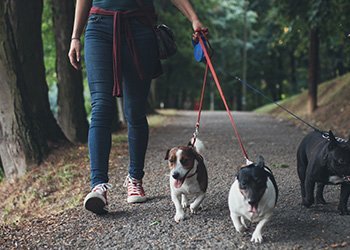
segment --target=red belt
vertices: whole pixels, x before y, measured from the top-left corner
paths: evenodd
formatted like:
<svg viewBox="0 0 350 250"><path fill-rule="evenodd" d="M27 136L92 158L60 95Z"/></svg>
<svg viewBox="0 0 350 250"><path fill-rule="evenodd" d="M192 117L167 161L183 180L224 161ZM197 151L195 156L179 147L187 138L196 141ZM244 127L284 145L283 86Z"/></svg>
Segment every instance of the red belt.
<svg viewBox="0 0 350 250"><path fill-rule="evenodd" d="M146 18L146 15L150 15L149 13L145 13L145 11L137 9L138 10L120 11L115 11L107 10L96 7L92 7L89 14L99 14L109 16L113 16L113 71L114 81L113 92L113 96L122 97L122 88L121 90L122 82L122 77L121 54L121 30L123 29L125 32L129 49L131 54L137 71L140 79L143 79L143 73L140 65L137 51L132 34L129 21L129 17L137 17Z"/></svg>

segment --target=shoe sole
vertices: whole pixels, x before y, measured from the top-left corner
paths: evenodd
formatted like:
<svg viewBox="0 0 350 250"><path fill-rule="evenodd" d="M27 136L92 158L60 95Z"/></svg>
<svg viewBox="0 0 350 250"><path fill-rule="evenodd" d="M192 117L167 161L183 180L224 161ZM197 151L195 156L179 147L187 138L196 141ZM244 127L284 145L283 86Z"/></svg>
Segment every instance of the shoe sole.
<svg viewBox="0 0 350 250"><path fill-rule="evenodd" d="M146 197L142 197L136 196L138 197L128 197L127 200L128 203L142 203L146 201L147 199Z"/></svg>
<svg viewBox="0 0 350 250"><path fill-rule="evenodd" d="M105 204L100 198L94 197L90 197L84 204L85 208L90 211L98 215L103 215L108 213L108 212L105 208Z"/></svg>

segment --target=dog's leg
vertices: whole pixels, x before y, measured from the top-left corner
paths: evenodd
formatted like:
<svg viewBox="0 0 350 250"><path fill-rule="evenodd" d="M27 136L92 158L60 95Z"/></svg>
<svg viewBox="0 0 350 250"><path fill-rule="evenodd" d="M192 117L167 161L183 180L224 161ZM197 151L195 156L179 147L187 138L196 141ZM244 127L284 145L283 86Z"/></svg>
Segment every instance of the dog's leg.
<svg viewBox="0 0 350 250"><path fill-rule="evenodd" d="M253 233L251 240L251 242L257 243L261 243L263 239L262 234L262 229L263 227L269 219L269 217L262 219L258 224L256 227L256 228Z"/></svg>
<svg viewBox="0 0 350 250"><path fill-rule="evenodd" d="M175 217L174 215L174 220L178 223L183 220L185 219L185 214L180 201L181 194L175 195L177 194L172 193L171 196L173 202L175 206L176 212Z"/></svg>
<svg viewBox="0 0 350 250"><path fill-rule="evenodd" d="M316 188L316 204L326 204L326 202L324 198L323 193L325 185L326 184L321 183L317 183Z"/></svg>
<svg viewBox="0 0 350 250"><path fill-rule="evenodd" d="M346 183L342 183L341 186L340 200L339 201L338 210L340 211L340 215L348 215L350 214L348 209L347 206L348 201L350 194L350 184Z"/></svg>
<svg viewBox="0 0 350 250"><path fill-rule="evenodd" d="M201 194L197 196L195 200L190 205L190 209L191 213L196 214L200 205L201 204L205 197L205 193L201 193Z"/></svg>
<svg viewBox="0 0 350 250"><path fill-rule="evenodd" d="M242 225L241 221L241 217L239 216L235 213L231 213L230 215L235 228L237 232L242 233L245 231L245 227Z"/></svg>
<svg viewBox="0 0 350 250"><path fill-rule="evenodd" d="M303 203L302 203L305 207L309 208L314 202L314 195L315 181L311 179L308 175L305 181L305 198L303 199Z"/></svg>
<svg viewBox="0 0 350 250"><path fill-rule="evenodd" d="M188 202L187 198L185 194L182 194L181 197L181 203L183 208L187 208L188 206Z"/></svg>
<svg viewBox="0 0 350 250"><path fill-rule="evenodd" d="M247 229L248 228L245 222L245 220L243 216L241 218L240 216L241 223L243 226L243 227Z"/></svg>
<svg viewBox="0 0 350 250"><path fill-rule="evenodd" d="M297 170L298 176L300 180L301 192L302 196L302 200L304 200L306 195L305 192L305 180L307 164L307 160L305 156L304 151L300 149L298 149L297 156Z"/></svg>

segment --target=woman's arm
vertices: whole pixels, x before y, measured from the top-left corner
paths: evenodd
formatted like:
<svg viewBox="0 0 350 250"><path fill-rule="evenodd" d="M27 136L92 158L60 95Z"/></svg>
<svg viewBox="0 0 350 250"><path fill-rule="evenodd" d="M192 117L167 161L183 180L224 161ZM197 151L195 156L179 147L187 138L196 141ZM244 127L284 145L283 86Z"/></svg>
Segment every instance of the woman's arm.
<svg viewBox="0 0 350 250"><path fill-rule="evenodd" d="M81 47L80 38L83 32L89 13L92 4L92 0L77 0L76 3L75 16L72 34L71 39L70 49L68 55L69 58L72 65L75 69L80 69L81 67L80 61L81 59L80 55Z"/></svg>
<svg viewBox="0 0 350 250"><path fill-rule="evenodd" d="M201 31L205 33L207 36L208 32L208 29L201 24L203 23L200 22L198 17L191 4L189 0L171 0L174 5L183 13L192 24L192 27L195 32L193 35L193 39L196 40L198 36L198 32Z"/></svg>
<svg viewBox="0 0 350 250"><path fill-rule="evenodd" d="M203 29L203 26L200 21L189 0L172 0L172 2L187 18L192 24L194 32L195 31L197 31Z"/></svg>

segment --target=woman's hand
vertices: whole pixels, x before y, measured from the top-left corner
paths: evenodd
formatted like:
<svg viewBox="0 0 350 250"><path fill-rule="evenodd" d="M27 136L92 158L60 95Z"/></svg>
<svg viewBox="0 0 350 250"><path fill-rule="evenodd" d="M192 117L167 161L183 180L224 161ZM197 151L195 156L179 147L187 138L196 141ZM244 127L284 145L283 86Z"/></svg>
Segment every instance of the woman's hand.
<svg viewBox="0 0 350 250"><path fill-rule="evenodd" d="M196 42L198 42L199 35L202 33L205 35L203 36L207 36L209 32L208 33L208 28L204 27L200 21L198 20L193 20L192 23L192 25L194 32L192 36L192 39Z"/></svg>
<svg viewBox="0 0 350 250"><path fill-rule="evenodd" d="M74 38L71 40L70 49L68 55L71 64L76 70L80 70L81 68L81 46L80 39L76 38Z"/></svg>

